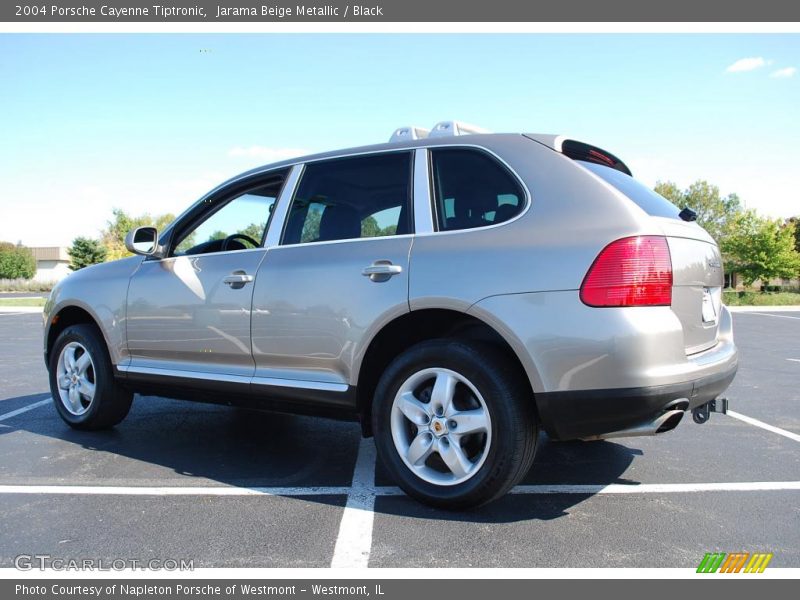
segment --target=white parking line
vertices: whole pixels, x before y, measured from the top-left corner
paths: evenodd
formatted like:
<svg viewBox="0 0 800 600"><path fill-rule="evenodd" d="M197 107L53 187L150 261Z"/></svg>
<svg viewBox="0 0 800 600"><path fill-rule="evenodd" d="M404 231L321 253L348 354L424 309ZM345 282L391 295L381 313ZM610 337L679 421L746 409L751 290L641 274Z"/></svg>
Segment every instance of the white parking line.
<svg viewBox="0 0 800 600"><path fill-rule="evenodd" d="M376 453L373 440L361 438L350 490L342 517L331 564L331 568L367 568L371 550L376 492L374 484Z"/></svg>
<svg viewBox="0 0 800 600"><path fill-rule="evenodd" d="M236 487L214 486L210 487L188 486L162 486L158 487L138 486L131 487L119 486L44 485L0 485L0 494L64 495L110 495L133 496L255 496L259 495L274 496L305 496L328 495L347 495L350 490L350 486L332 487Z"/></svg>
<svg viewBox="0 0 800 600"><path fill-rule="evenodd" d="M727 306L728 310L733 313L754 313L752 312L762 313L766 311L770 312L800 312L800 305L788 305L780 306L782 305L768 306L754 306Z"/></svg>
<svg viewBox="0 0 800 600"><path fill-rule="evenodd" d="M609 494L684 493L726 491L759 491L800 490L800 481L774 481L772 482L730 482L708 483L666 484L619 484L597 485L524 485L513 488L510 494Z"/></svg>
<svg viewBox="0 0 800 600"><path fill-rule="evenodd" d="M783 315L772 314L760 312L750 312L741 314L748 314L755 315L772 317L777 318L791 319L796 320L800 320L800 317L795 316Z"/></svg>
<svg viewBox="0 0 800 600"><path fill-rule="evenodd" d="M788 358L785 360L795 362L799 362L800 364L800 359Z"/></svg>
<svg viewBox="0 0 800 600"><path fill-rule="evenodd" d="M791 432L768 424L759 420L747 416L734 411L728 410L727 415L749 424L783 436L798 442L800 442L800 435Z"/></svg>
<svg viewBox="0 0 800 600"><path fill-rule="evenodd" d="M343 517L336 546L334 566L351 566L355 563L367 564L373 521L374 498L379 497L405 495L400 488L392 486L359 486L360 504L358 510L355 501L350 501L355 486L278 487L192 486L105 486L83 485L14 485L0 485L0 494L21 495L80 495L121 496L293 496L301 497L314 496L348 495L348 503L345 509L350 516L346 523ZM590 484L549 484L523 485L513 488L510 493L517 495L606 495L717 492L800 491L800 481L762 481L756 482ZM353 520L353 515L358 515L358 520Z"/></svg>
<svg viewBox="0 0 800 600"><path fill-rule="evenodd" d="M10 412L0 415L0 422L18 415L29 411L34 409L51 403L53 399L49 398L35 403Z"/></svg>

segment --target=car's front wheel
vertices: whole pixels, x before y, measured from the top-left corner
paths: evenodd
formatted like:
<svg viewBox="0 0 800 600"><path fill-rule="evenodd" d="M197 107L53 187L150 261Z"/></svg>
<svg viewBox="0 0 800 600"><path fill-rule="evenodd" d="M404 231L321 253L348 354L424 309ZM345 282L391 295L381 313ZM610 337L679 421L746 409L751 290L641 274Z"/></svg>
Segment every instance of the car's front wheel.
<svg viewBox="0 0 800 600"><path fill-rule="evenodd" d="M121 386L114 378L112 365L102 336L95 326L85 324L79 324L68 327L60 333L50 353L49 373L51 392L60 417L74 429L95 430L112 427L122 421L128 413L132 402L132 393Z"/></svg>
<svg viewBox="0 0 800 600"><path fill-rule="evenodd" d="M521 372L491 345L457 340L433 340L413 346L392 362L379 381L373 405L373 429L379 456L402 489L412 497L431 505L457 509L485 504L504 494L524 476L532 465L538 432L530 389Z"/></svg>

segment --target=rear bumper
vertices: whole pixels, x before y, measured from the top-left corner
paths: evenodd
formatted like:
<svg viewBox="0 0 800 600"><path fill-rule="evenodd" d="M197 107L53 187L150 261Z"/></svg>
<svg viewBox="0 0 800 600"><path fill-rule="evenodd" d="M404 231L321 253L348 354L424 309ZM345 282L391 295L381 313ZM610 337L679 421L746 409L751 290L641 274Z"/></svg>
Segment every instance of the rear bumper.
<svg viewBox="0 0 800 600"><path fill-rule="evenodd" d="M734 363L723 371L684 383L644 387L615 389L546 392L535 395L541 423L550 437L563 440L592 437L630 428L653 419L663 412L665 406L674 400L688 399L690 409L703 404L717 397L725 391L735 377L738 365Z"/></svg>

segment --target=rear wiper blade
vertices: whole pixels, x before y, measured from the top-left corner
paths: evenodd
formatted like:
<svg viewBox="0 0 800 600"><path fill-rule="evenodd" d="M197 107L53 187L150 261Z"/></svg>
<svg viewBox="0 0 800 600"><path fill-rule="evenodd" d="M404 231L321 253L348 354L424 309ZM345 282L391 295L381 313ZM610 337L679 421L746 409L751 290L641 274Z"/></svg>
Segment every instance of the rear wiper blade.
<svg viewBox="0 0 800 600"><path fill-rule="evenodd" d="M683 220L691 222L692 221L696 221L697 217L697 213L689 207L684 207L680 212L678 216Z"/></svg>

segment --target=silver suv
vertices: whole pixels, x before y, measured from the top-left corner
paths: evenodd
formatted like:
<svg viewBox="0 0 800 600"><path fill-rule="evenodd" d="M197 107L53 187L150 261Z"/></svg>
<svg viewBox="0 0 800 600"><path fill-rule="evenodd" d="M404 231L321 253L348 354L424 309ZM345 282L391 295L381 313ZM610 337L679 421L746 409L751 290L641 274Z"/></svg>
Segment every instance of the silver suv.
<svg viewBox="0 0 800 600"><path fill-rule="evenodd" d="M124 419L136 393L360 420L364 436L374 435L380 459L406 493L426 503L453 508L479 505L500 497L531 468L540 430L559 440L651 435L674 429L687 410L705 410L731 383L738 365L730 314L720 301L723 276L718 246L692 217L632 178L628 166L606 150L560 136L474 133L455 122L444 122L428 132L410 128L398 130L390 143L298 158L249 171L213 189L160 234L148 226L129 233L126 244L137 256L82 269L55 287L45 307L44 351L56 408L67 424L80 429L110 428Z"/></svg>

